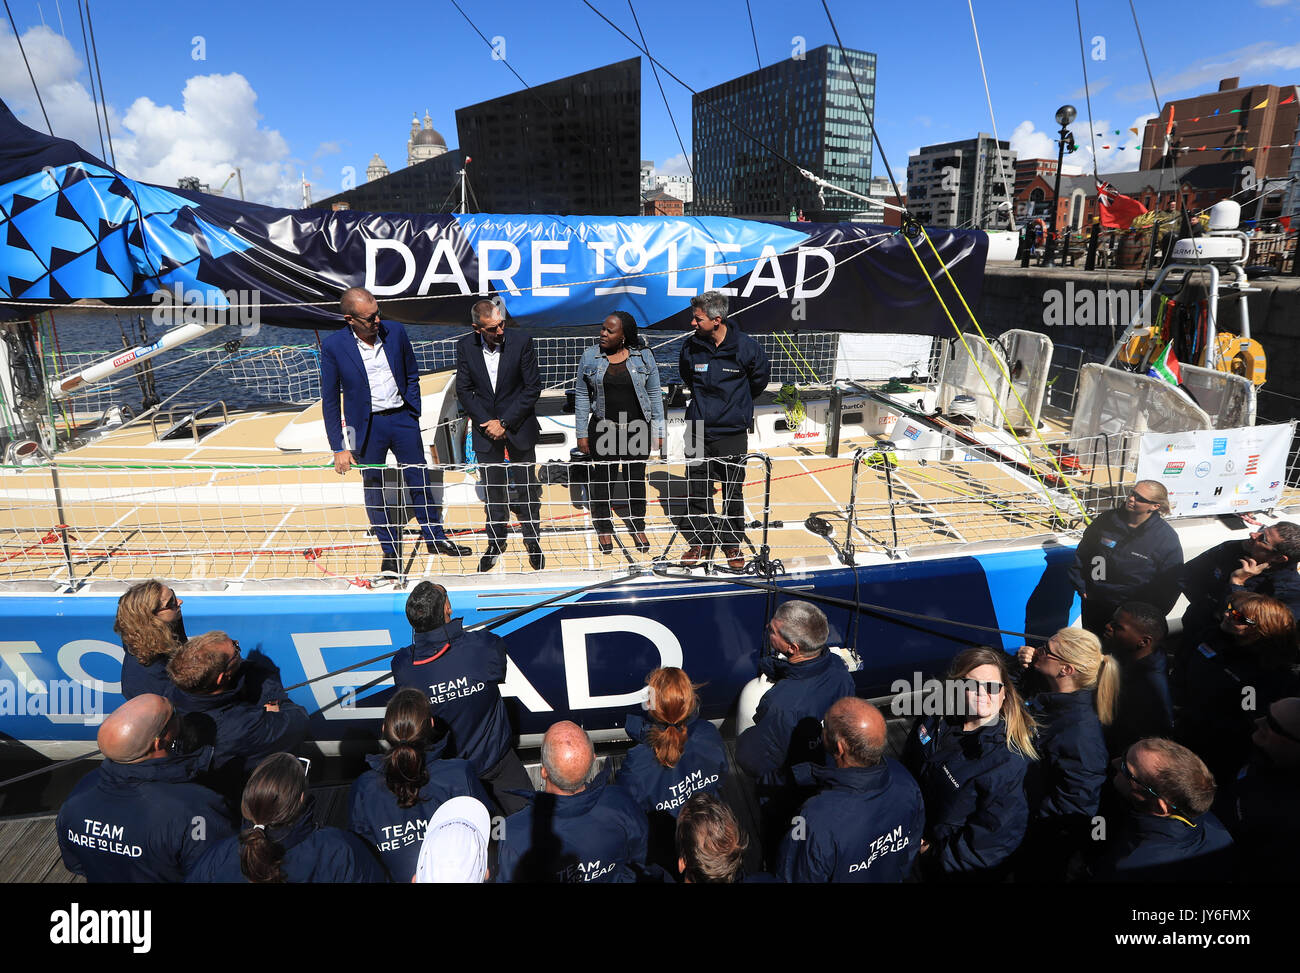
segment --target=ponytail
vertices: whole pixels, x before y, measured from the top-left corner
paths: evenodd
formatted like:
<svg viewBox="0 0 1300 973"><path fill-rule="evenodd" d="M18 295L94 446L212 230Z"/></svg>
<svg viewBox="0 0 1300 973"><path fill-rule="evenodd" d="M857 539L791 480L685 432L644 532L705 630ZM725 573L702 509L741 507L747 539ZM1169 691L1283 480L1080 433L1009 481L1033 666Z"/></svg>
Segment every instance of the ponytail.
<svg viewBox="0 0 1300 973"><path fill-rule="evenodd" d="M284 847L270 838L267 834L264 826L256 825L241 832L239 836L241 871L249 882L257 884L282 884L287 880L281 866L285 852Z"/></svg>
<svg viewBox="0 0 1300 973"><path fill-rule="evenodd" d="M419 792L429 781L425 751L433 739L432 719L428 698L421 692L412 688L404 688L394 695L387 706L383 727L384 736L391 748L383 763L386 785L396 798L399 808L412 808L419 800Z"/></svg>
<svg viewBox="0 0 1300 973"><path fill-rule="evenodd" d="M648 716L657 724L648 733L647 740L660 765L670 768L675 767L684 751L688 736L686 725L698 710L697 688L680 668L667 667L653 670L647 677L649 692Z"/></svg>
<svg viewBox="0 0 1300 973"><path fill-rule="evenodd" d="M1120 676L1118 663L1112 656L1104 655L1101 660L1095 690L1095 701L1098 718L1103 726L1109 726L1113 723L1118 705L1120 689Z"/></svg>
<svg viewBox="0 0 1300 973"><path fill-rule="evenodd" d="M277 753L268 757L256 768L244 789L241 804L241 814L251 825L239 834L241 872L252 883L283 883L287 879L281 867L286 850L272 835L284 833L301 816L306 792L306 776L298 759L287 753Z"/></svg>

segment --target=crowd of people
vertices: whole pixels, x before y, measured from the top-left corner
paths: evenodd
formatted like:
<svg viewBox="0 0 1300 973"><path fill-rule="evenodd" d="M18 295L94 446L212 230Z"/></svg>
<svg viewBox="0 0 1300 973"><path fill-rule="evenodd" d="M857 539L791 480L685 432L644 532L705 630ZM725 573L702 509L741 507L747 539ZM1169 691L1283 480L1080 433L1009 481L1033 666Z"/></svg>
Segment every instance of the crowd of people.
<svg viewBox="0 0 1300 973"><path fill-rule="evenodd" d="M401 324L382 320L375 296L358 286L340 297L344 327L321 343L322 412L335 469L341 476L360 463L367 516L383 553L380 574L399 573L399 528L391 524L383 499L382 468L391 453L402 467L412 510L429 552L459 559L472 551L448 537L428 480L426 451L421 441L419 369L411 342ZM688 566L710 561L719 548L732 571L744 569L743 471L755 399L767 385L771 365L757 341L728 323L728 299L722 292L710 291L691 299L692 332L682 346L678 363L682 386L691 397L686 409L686 455L699 461L689 465L686 509L678 524L688 546L680 559ZM476 302L471 309L472 331L456 341L456 399L469 424L468 447L483 479L486 545L477 565L479 573L493 570L507 546L512 512L516 515L531 569L542 570L546 563L541 534L541 489L535 466L540 430L536 412L543 385L532 337L507 333L507 311L499 297ZM584 350L574 382L576 447L585 484L592 523L602 552L614 551L613 500L626 505L629 537L637 552L648 553L651 544L646 533L646 463L654 454L665 455L665 411L658 364L630 312L618 310L604 318L597 343ZM720 484L722 513L716 514L712 484Z"/></svg>
<svg viewBox="0 0 1300 973"><path fill-rule="evenodd" d="M680 667L649 672L644 702L623 721L631 749L600 760L588 732L570 720L552 724L541 742L538 791L522 761L499 687L507 675L506 642L489 631L465 631L443 586L421 581L404 605L413 641L392 656L393 689L380 730L385 746L350 787L347 830L321 826L314 811L306 760L292 755L308 739L309 714L289 698L271 661L217 630L186 638L180 597L157 580L135 585L119 601L116 629L124 643L123 705L105 719L97 737L104 761L78 784L57 815L58 838L66 866L91 881L220 882L782 882L1254 880L1292 877L1300 854L1300 688L1295 669L1300 526L1283 522L1212 549L1188 563L1155 527L1164 497L1145 480L1112 517L1097 518L1077 556L1088 626L1067 628L1015 653L978 645L957 653L946 676L955 690L941 714L924 709L890 757L886 714L856 695L852 675L830 646L830 623L817 605L794 599L780 604L768 623L759 670L770 685L731 753L718 729L700 714L699 688ZM1170 590L1189 596L1181 640L1169 645Z"/></svg>

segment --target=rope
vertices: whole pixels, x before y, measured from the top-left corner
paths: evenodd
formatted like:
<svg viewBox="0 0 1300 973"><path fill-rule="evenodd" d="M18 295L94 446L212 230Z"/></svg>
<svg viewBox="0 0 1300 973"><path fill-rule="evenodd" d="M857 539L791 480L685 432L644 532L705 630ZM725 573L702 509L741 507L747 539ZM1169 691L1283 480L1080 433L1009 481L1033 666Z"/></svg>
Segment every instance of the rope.
<svg viewBox="0 0 1300 973"><path fill-rule="evenodd" d="M968 8L970 13L979 62L995 140L994 153L997 160L999 172L1003 185L1003 194L1010 199L1015 180L1008 182L1004 159L1002 155L994 111L974 12L972 0L968 0ZM1009 216L1014 229L1014 213L1009 212Z"/></svg>
<svg viewBox="0 0 1300 973"><path fill-rule="evenodd" d="M50 135L53 136L52 127L27 57L22 41L7 0L3 1L21 55L32 83L35 94Z"/></svg>

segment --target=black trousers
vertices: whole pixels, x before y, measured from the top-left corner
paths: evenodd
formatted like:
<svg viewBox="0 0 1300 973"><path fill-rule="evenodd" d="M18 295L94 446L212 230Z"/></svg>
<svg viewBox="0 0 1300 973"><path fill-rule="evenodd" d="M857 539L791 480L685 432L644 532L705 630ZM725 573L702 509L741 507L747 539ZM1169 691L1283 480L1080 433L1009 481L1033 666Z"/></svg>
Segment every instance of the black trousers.
<svg viewBox="0 0 1300 973"><path fill-rule="evenodd" d="M633 452L631 448L640 444L632 434L637 430L626 426L607 429L593 417L588 429L592 463L588 475L590 510L593 525L598 533L613 533L611 499L615 502L626 500L629 508L629 528L634 533L644 532L646 511L646 462L650 452ZM600 450L604 444L615 447L607 453ZM649 447L648 437L642 432L640 439Z"/></svg>
<svg viewBox="0 0 1300 973"><path fill-rule="evenodd" d="M745 539L743 492L745 467L743 457L748 452L746 432L705 441L703 445L703 459L697 459L688 464L688 515L684 532L688 543L694 546L740 547ZM722 516L716 516L712 493L714 481L719 482L722 495ZM694 445L688 440L688 451Z"/></svg>
<svg viewBox="0 0 1300 973"><path fill-rule="evenodd" d="M505 549L511 506L519 513L522 534L526 540L537 541L539 536L541 488L535 471L536 453L535 448L524 449L510 448L510 462L505 464L505 444L496 442L491 450L479 452L477 458L484 466L484 475L489 546L497 550ZM519 499L515 504L510 503L512 490Z"/></svg>
<svg viewBox="0 0 1300 973"><path fill-rule="evenodd" d="M480 781L502 814L508 816L528 805L528 798L513 792L532 792L534 787L525 767L514 750L510 749L495 766L480 775Z"/></svg>

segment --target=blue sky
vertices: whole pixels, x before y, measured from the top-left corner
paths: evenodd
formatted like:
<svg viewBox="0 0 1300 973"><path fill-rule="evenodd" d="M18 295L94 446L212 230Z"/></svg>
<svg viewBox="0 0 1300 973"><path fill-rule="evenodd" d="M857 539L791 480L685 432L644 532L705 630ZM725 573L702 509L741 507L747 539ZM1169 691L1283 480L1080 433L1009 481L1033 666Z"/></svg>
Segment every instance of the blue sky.
<svg viewBox="0 0 1300 973"><path fill-rule="evenodd" d="M120 168L130 176L167 184L191 173L216 186L241 165L249 199L296 206L298 174L305 171L317 200L340 190L350 166L360 181L374 151L395 168L405 164L405 142L412 114L430 111L434 124L455 146L455 108L518 89L519 83L448 0L294 4L232 0L220 3L138 1L95 5L95 31ZM945 0L889 5L829 0L843 43L879 55L875 117L894 175L903 180L909 150L992 130L966 1ZM1166 100L1214 90L1220 77L1241 75L1243 83L1300 83L1300 0L1236 0L1232 3L1136 1L1159 96ZM974 0L999 135L1025 156L1052 154L1053 113L1063 101L1077 104L1078 165L1092 166L1074 5L1023 0ZM635 48L578 0L459 0L486 36L503 38L506 61L531 85L636 55ZM1102 171L1137 168L1130 128L1155 110L1127 0L1083 0L1081 5L1095 128ZM744 0L639 2L635 4L651 53L687 83L700 90L756 68L757 63ZM75 0L9 0L56 131L100 154ZM762 64L790 56L798 36L809 49L834 40L819 0L750 0ZM642 62L642 153L670 171L684 171L680 151L648 62ZM0 30L0 95L29 125L44 127L7 22ZM665 76L664 89L690 151L690 94ZM636 37L627 0L591 0L598 9ZM885 174L878 152L873 174Z"/></svg>

